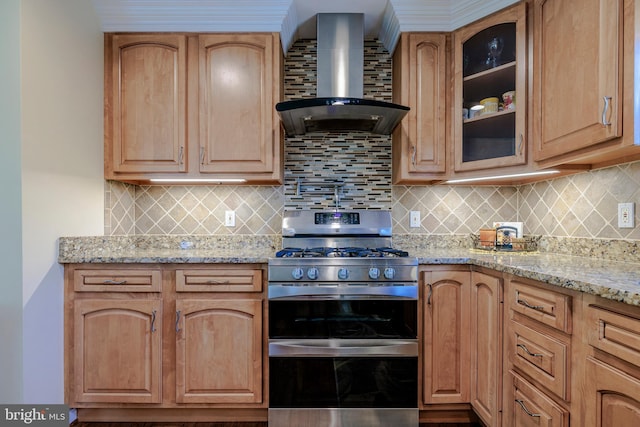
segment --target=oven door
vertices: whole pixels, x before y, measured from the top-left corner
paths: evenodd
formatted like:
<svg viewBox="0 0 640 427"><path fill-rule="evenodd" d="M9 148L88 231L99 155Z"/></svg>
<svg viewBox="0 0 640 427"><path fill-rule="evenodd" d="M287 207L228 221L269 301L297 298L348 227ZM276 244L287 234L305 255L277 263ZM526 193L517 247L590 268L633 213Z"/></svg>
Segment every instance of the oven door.
<svg viewBox="0 0 640 427"><path fill-rule="evenodd" d="M269 391L270 397L269 426L330 426L335 427L418 426L417 388L418 384L418 340L322 339L307 340L269 340Z"/></svg>
<svg viewBox="0 0 640 427"><path fill-rule="evenodd" d="M269 339L396 339L417 339L417 319L418 303L417 298L362 297L352 298L309 297L301 298L269 299Z"/></svg>

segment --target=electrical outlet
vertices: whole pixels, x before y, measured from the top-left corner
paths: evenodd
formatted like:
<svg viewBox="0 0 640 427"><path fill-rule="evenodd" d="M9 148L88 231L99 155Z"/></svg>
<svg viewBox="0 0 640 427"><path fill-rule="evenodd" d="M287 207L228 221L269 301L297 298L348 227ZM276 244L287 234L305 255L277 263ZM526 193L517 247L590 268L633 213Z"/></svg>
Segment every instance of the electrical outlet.
<svg viewBox="0 0 640 427"><path fill-rule="evenodd" d="M421 227L420 211L410 211L410 227L414 228Z"/></svg>
<svg viewBox="0 0 640 427"><path fill-rule="evenodd" d="M618 203L618 228L634 228L634 219L635 214L634 209L634 203Z"/></svg>
<svg viewBox="0 0 640 427"><path fill-rule="evenodd" d="M230 227L235 227L235 211L230 210L226 210L228 211L225 211L225 226Z"/></svg>

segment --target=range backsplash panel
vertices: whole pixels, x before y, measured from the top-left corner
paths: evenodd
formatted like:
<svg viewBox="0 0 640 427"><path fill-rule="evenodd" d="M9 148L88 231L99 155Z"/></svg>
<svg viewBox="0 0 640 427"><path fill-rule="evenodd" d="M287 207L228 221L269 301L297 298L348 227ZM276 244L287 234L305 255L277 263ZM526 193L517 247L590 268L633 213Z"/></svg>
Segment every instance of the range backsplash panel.
<svg viewBox="0 0 640 427"><path fill-rule="evenodd" d="M284 210L335 208L337 201L342 208L392 209L391 162L391 136L375 135L363 132L329 133L313 133L298 137L285 137ZM316 98L317 62L317 40L298 40L292 45L285 60L284 93L285 100ZM378 40L366 40L364 46L364 98L392 102L392 57ZM334 181L341 184L336 195Z"/></svg>

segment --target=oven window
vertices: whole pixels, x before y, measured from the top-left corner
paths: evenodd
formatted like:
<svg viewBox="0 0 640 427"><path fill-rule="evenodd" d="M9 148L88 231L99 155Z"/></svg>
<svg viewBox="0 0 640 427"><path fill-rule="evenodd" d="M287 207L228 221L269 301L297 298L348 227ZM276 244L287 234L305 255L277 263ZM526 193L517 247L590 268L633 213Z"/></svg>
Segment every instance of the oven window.
<svg viewBox="0 0 640 427"><path fill-rule="evenodd" d="M417 357L324 357L320 358L306 357L269 357L270 369L270 407L275 408L411 408L417 407Z"/></svg>
<svg viewBox="0 0 640 427"><path fill-rule="evenodd" d="M376 300L363 300L273 300L269 301L269 337L273 339L316 338L380 338L395 339L402 338L415 339L417 335L417 300Z"/></svg>

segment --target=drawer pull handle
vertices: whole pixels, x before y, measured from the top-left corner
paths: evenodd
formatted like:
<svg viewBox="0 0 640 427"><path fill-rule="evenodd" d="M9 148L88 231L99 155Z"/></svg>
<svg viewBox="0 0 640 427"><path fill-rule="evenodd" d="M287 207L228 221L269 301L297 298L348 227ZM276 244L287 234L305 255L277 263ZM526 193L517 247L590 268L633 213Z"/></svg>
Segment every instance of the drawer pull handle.
<svg viewBox="0 0 640 427"><path fill-rule="evenodd" d="M544 306L534 305L529 304L526 300L521 299L517 299L517 303L526 307L534 310L541 311L544 309Z"/></svg>
<svg viewBox="0 0 640 427"><path fill-rule="evenodd" d="M151 332L156 332L155 324L156 318L156 310L154 310L152 311L151 328Z"/></svg>
<svg viewBox="0 0 640 427"><path fill-rule="evenodd" d="M127 283L127 281L125 280L105 280L104 279L103 284L118 285L123 285Z"/></svg>
<svg viewBox="0 0 640 427"><path fill-rule="evenodd" d="M208 284L228 284L231 282L228 280L218 280L212 279L207 281Z"/></svg>
<svg viewBox="0 0 640 427"><path fill-rule="evenodd" d="M517 347L521 348L529 355L533 357L542 357L545 355L538 353L531 353L525 345L521 344L517 344Z"/></svg>
<svg viewBox="0 0 640 427"><path fill-rule="evenodd" d="M533 417L541 417L541 414L533 413L532 412L528 410L523 401L519 399L515 399L515 402L519 404L522 409L528 416Z"/></svg>
<svg viewBox="0 0 640 427"><path fill-rule="evenodd" d="M179 323L181 311L177 310L179 311L176 311L175 331L177 333L179 333L180 332Z"/></svg>

